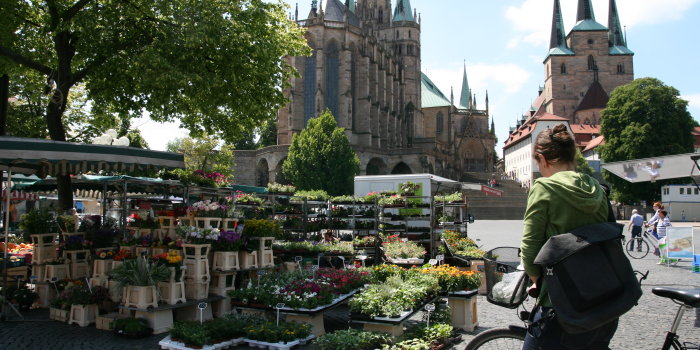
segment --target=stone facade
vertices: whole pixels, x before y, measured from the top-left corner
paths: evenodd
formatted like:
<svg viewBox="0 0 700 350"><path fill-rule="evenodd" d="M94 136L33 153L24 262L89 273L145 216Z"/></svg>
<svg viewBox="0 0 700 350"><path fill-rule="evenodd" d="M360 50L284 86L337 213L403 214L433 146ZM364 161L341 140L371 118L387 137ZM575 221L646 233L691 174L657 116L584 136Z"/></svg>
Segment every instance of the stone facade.
<svg viewBox="0 0 700 350"><path fill-rule="evenodd" d="M488 110L478 110L470 89L466 93L470 96L468 106L455 106L453 99L448 99L430 83L431 87L425 85L430 80L421 73L420 20L411 8L409 0L399 0L392 12L392 5L390 0L363 0L344 4L337 0L326 0L319 7L313 2L308 18L296 22L307 29L306 40L313 53L308 57L284 57L301 75L291 80L291 87L284 91L291 101L277 112L277 145L256 151L236 151L235 173L239 184L263 186L270 182L284 182L280 170L293 136L302 131L309 119L317 116L327 109L332 112L339 126L345 129L351 145L360 159L360 175L370 175L415 173L430 173L458 180L463 171L491 171L495 139L488 125ZM423 103L426 88L432 98L429 104Z"/></svg>

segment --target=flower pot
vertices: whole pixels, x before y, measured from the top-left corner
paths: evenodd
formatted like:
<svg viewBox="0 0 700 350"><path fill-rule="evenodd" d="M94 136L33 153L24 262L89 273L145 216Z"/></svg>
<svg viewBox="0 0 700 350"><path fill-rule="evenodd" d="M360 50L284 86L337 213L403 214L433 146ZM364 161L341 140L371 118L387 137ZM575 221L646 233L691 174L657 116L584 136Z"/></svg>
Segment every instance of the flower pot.
<svg viewBox="0 0 700 350"><path fill-rule="evenodd" d="M122 301L123 295L123 290L120 290L117 286L117 282L115 281L109 280L108 282L108 286L110 297L111 300L116 303L120 303Z"/></svg>
<svg viewBox="0 0 700 350"><path fill-rule="evenodd" d="M169 283L181 282L183 277L186 266L180 266L180 270L178 272L175 266L169 266L168 268L170 272L170 277L168 281Z"/></svg>
<svg viewBox="0 0 700 350"><path fill-rule="evenodd" d="M217 217L194 217L194 220L197 228L204 229L216 229L220 227L222 219Z"/></svg>
<svg viewBox="0 0 700 350"><path fill-rule="evenodd" d="M93 261L93 271L92 278L105 278L109 277L108 274L112 269L113 265L113 259L98 259Z"/></svg>
<svg viewBox="0 0 700 350"><path fill-rule="evenodd" d="M125 290L125 306L130 307L134 307L144 309L151 307L158 307L158 303L157 290L156 286L127 286Z"/></svg>
<svg viewBox="0 0 700 350"><path fill-rule="evenodd" d="M60 280L69 278L69 264L61 264L59 265L46 265L45 270L45 274L42 280L49 282L53 279Z"/></svg>
<svg viewBox="0 0 700 350"><path fill-rule="evenodd" d="M187 216L181 216L183 217L178 217L178 221L180 226L195 226L194 223L193 217Z"/></svg>
<svg viewBox="0 0 700 350"><path fill-rule="evenodd" d="M223 252L214 252L213 265L214 270L224 271L231 270L235 270L239 269L239 252Z"/></svg>
<svg viewBox="0 0 700 350"><path fill-rule="evenodd" d="M239 251L239 265L241 269L250 269L258 267L258 251L249 252L245 251Z"/></svg>
<svg viewBox="0 0 700 350"><path fill-rule="evenodd" d="M160 300L170 305L174 305L180 302L186 302L185 289L184 282L159 282L158 287L160 295Z"/></svg>
<svg viewBox="0 0 700 350"><path fill-rule="evenodd" d="M211 244L193 244L185 243L183 245L184 259L193 259L197 260L204 259L208 259L208 255L211 248Z"/></svg>
<svg viewBox="0 0 700 350"><path fill-rule="evenodd" d="M58 321L62 322L66 322L68 319L69 310L65 310L56 308L50 308L49 319Z"/></svg>
<svg viewBox="0 0 700 350"><path fill-rule="evenodd" d="M222 227L221 225L222 230L227 231L234 231L236 228L238 220L237 218L224 218L222 221Z"/></svg>
<svg viewBox="0 0 700 350"><path fill-rule="evenodd" d="M97 304L91 304L87 305L71 305L70 315L69 317L68 324L76 323L81 327L85 327L92 323L95 323L95 319L98 313L98 308Z"/></svg>

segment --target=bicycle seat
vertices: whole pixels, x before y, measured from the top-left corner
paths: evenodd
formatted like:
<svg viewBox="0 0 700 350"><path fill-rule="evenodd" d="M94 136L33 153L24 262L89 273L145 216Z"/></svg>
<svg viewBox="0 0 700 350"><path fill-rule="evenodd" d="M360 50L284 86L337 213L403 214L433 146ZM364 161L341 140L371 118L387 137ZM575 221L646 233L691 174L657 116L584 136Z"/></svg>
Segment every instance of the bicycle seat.
<svg viewBox="0 0 700 350"><path fill-rule="evenodd" d="M684 303L684 304L695 308L700 307L700 289L683 289L664 287L657 287L652 289L653 293L659 296L669 298Z"/></svg>

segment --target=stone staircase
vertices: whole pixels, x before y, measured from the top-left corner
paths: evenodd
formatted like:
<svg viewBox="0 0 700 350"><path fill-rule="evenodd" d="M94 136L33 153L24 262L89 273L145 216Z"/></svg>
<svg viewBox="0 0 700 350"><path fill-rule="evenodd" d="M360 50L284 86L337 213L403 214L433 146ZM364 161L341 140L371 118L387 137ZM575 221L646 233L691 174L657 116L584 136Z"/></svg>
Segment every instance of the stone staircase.
<svg viewBox="0 0 700 350"><path fill-rule="evenodd" d="M516 181L510 180L501 180L500 175L495 175L499 185L495 188L503 192L503 197L490 196L478 190L470 190L466 191L469 206L468 211L477 220L522 220L524 215L527 203L527 193ZM490 173L464 173L460 181L469 183L486 184L493 174Z"/></svg>

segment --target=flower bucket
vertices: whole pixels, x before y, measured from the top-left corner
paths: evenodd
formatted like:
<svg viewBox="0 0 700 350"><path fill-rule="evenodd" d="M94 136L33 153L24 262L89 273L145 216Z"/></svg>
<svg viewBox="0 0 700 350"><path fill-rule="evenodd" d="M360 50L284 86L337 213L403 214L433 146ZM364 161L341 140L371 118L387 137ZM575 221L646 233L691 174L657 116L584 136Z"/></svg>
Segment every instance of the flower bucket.
<svg viewBox="0 0 700 350"><path fill-rule="evenodd" d="M214 252L213 267L214 270L221 271L235 270L239 269L239 252Z"/></svg>
<svg viewBox="0 0 700 350"><path fill-rule="evenodd" d="M211 249L211 244L192 244L186 243L182 246L185 259L196 259L194 260L208 259L208 255Z"/></svg>
<svg viewBox="0 0 700 350"><path fill-rule="evenodd" d="M157 290L156 286L127 286L125 290L125 306L130 307L134 307L142 309L146 309L150 307L158 307L158 303Z"/></svg>
<svg viewBox="0 0 700 350"><path fill-rule="evenodd" d="M87 305L71 305L70 314L68 324L76 323L81 327L85 327L95 322L98 312L98 308L97 304L89 304Z"/></svg>
<svg viewBox="0 0 700 350"><path fill-rule="evenodd" d="M217 229L221 226L222 219L217 217L195 217L194 220L197 228L202 229Z"/></svg>

